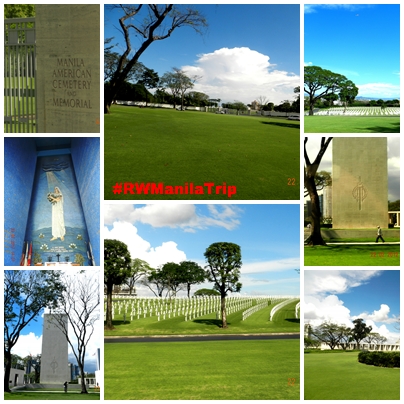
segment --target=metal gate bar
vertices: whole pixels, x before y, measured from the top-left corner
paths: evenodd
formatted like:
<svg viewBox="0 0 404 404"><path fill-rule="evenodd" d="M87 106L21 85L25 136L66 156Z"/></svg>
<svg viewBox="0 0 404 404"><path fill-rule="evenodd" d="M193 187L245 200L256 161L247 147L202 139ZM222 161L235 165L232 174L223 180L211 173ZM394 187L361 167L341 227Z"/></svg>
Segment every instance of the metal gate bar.
<svg viewBox="0 0 404 404"><path fill-rule="evenodd" d="M4 58L4 133L36 133L36 107L35 84L35 71L36 67L35 56L35 18L4 19L4 39L5 43Z"/></svg>

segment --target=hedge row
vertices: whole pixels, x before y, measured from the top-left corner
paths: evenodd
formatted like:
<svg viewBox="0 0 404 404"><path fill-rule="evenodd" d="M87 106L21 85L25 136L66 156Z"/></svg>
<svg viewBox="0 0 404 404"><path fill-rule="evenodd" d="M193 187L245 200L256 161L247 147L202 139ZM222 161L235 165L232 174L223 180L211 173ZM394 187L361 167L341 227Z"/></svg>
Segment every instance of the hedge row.
<svg viewBox="0 0 404 404"><path fill-rule="evenodd" d="M358 361L365 364L383 367L400 367L400 352L396 351L392 352L383 352L373 351L371 352L360 352L358 355Z"/></svg>

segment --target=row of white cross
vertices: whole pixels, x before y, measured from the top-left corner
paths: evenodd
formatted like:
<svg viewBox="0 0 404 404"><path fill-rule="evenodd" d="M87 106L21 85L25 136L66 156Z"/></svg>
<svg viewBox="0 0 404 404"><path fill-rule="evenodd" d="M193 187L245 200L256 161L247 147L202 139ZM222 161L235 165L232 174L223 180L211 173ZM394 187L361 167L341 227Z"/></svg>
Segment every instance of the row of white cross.
<svg viewBox="0 0 404 404"><path fill-rule="evenodd" d="M221 300L220 296L213 296L194 299L196 298L174 298L170 299L156 298L127 298L114 301L112 307L112 318L114 319L116 313L120 315L123 314L125 321L129 317L132 322L134 318L139 319L149 317L156 316L158 321L173 317L184 316L186 321L212 313L216 313L216 319L221 319ZM265 306L281 301L289 297L279 296L251 297L238 297L226 297L226 311L227 315L265 303Z"/></svg>

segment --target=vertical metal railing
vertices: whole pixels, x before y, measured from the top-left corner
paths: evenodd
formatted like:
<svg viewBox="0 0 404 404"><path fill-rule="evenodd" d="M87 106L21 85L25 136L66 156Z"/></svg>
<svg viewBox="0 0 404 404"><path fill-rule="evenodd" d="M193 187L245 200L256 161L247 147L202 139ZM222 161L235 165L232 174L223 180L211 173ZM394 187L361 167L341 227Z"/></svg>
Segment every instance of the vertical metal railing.
<svg viewBox="0 0 404 404"><path fill-rule="evenodd" d="M4 51L4 133L36 133L36 108L35 85L35 18L4 19L4 40L5 44Z"/></svg>

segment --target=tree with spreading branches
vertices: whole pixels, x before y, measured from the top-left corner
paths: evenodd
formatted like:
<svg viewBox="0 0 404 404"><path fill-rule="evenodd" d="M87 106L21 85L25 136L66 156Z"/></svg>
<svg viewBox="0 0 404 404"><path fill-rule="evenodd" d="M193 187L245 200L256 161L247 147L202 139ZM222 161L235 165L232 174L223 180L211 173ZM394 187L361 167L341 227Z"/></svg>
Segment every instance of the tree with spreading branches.
<svg viewBox="0 0 404 404"><path fill-rule="evenodd" d="M41 270L6 270L4 273L4 390L10 393L10 388L9 383L12 359L12 350L19 338L21 333L29 323L36 320L45 307L57 307L58 301L65 289L65 286L61 279L61 275L60 271Z"/></svg>
<svg viewBox="0 0 404 404"><path fill-rule="evenodd" d="M322 136L321 140L320 149L315 159L311 162L306 149L308 138L306 137L304 141L304 157L305 161L304 174L304 186L310 198L312 206L311 215L311 222L310 235L306 240L307 243L312 246L317 245L326 245L326 244L321 235L321 222L320 224L321 215L319 198L317 190L316 176L321 160L329 145L333 137L326 138Z"/></svg>
<svg viewBox="0 0 404 404"><path fill-rule="evenodd" d="M80 271L79 273L71 274L66 274L62 277L66 288L58 302L57 306L52 312L52 322L64 335L76 359L79 368L81 379L81 394L88 394L85 381L85 358L88 344L95 330L95 324L99 320L100 292L99 276L98 271ZM68 333L70 328L73 333Z"/></svg>
<svg viewBox="0 0 404 404"><path fill-rule="evenodd" d="M114 99L120 87L126 79L128 74L139 60L140 57L153 42L163 40L170 37L175 30L182 27L190 27L200 34L207 25L206 18L196 9L187 5L161 4L142 4L138 5L110 5L109 8L119 9L123 15L119 19L119 23L125 42L125 51L120 55L116 69L110 81L110 85L105 89L104 100L104 113L109 113L111 104ZM131 40L133 33L140 42L138 49L134 49Z"/></svg>

